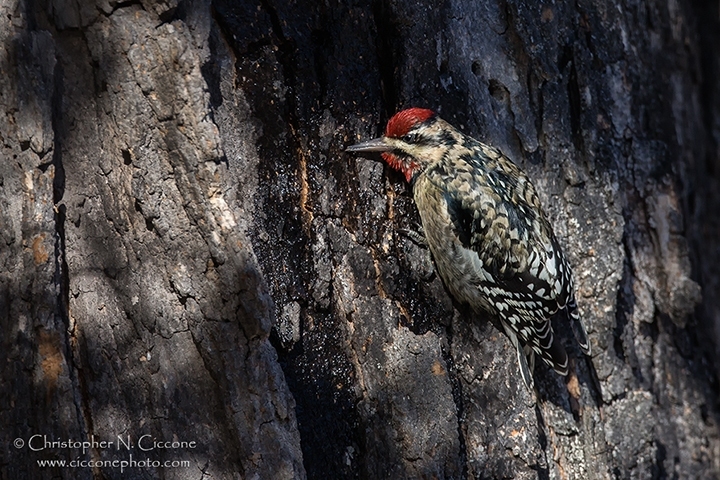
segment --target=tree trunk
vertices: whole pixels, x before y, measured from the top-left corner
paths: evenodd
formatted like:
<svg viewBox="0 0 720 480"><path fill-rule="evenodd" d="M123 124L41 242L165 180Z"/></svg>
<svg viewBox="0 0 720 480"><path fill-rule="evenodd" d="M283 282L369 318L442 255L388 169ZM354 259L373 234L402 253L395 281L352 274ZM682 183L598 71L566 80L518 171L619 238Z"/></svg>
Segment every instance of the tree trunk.
<svg viewBox="0 0 720 480"><path fill-rule="evenodd" d="M384 0L340 4L305 0L28 1L0 0L0 140L0 343L8 360L0 365L1 478L393 478L620 478L714 478L720 475L718 372L720 217L720 11L718 1L624 2L423 2ZM540 363L535 368L536 392L524 388L511 343L490 322L451 300L434 270L429 252L398 232L420 224L408 184L376 159L344 154L347 145L378 136L390 115L407 106L430 107L466 133L502 149L529 174L574 269L579 305L591 338L593 357L583 358L561 321L555 328L568 345L576 374L564 379Z"/></svg>

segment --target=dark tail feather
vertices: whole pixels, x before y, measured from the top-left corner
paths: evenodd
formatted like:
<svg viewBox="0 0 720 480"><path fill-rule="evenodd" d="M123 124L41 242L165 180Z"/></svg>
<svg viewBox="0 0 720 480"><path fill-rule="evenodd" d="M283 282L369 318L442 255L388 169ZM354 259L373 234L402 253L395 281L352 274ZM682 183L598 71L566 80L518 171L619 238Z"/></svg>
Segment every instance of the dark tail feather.
<svg viewBox="0 0 720 480"><path fill-rule="evenodd" d="M525 350L519 341L515 343L521 375L525 384L530 391L534 390L533 389L534 383L532 375L532 367L534 367L534 357L531 349L527 356ZM532 366L528 365L528 355L531 358L530 362Z"/></svg>
<svg viewBox="0 0 720 480"><path fill-rule="evenodd" d="M532 350L528 349L522 345L518 337L513 330L507 327L503 321L502 325L508 337L516 350L520 372L524 383L531 392L534 386L534 383L532 375L532 370L534 366L534 358ZM530 361L530 365L528 365L528 356Z"/></svg>
<svg viewBox="0 0 720 480"><path fill-rule="evenodd" d="M566 307L574 335L582 351L587 355L591 355L591 347L586 329L580 317L575 298L573 297Z"/></svg>
<svg viewBox="0 0 720 480"><path fill-rule="evenodd" d="M554 334L549 320L544 320L535 324L535 335L534 342L536 350L535 351L548 365L561 375L567 375L568 371L568 357L566 352L559 339Z"/></svg>
<svg viewBox="0 0 720 480"><path fill-rule="evenodd" d="M552 343L549 348L543 351L542 356L543 360L547 363L559 374L563 376L567 376L569 369L569 363L567 354L559 339L554 337Z"/></svg>

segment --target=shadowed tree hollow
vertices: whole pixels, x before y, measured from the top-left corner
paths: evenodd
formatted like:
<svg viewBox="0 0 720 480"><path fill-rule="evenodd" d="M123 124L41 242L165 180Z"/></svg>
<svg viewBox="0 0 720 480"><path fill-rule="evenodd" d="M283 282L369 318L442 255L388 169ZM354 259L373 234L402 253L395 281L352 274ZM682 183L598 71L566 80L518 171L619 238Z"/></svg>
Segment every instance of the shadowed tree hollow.
<svg viewBox="0 0 720 480"><path fill-rule="evenodd" d="M547 479L714 478L720 475L718 356L720 221L720 6L717 0L591 2L471 1L143 0L0 0L0 352L0 478L417 479ZM450 300L428 250L401 233L420 225L409 184L375 157L344 154L346 146L379 136L392 113L411 106L433 109L464 133L501 149L530 176L574 272L578 304L592 343L592 357L582 357L566 324L556 324L578 377L568 382L537 361L534 392L524 387L511 343L489 320Z"/></svg>

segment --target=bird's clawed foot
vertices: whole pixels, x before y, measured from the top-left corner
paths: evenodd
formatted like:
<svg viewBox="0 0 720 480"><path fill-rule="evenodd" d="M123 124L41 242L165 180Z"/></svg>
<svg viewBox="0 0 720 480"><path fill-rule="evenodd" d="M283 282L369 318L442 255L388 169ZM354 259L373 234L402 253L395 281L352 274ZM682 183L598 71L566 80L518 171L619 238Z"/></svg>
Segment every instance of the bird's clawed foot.
<svg viewBox="0 0 720 480"><path fill-rule="evenodd" d="M409 239L417 245L426 248L428 247L427 241L424 235L424 231L420 225L417 230L407 229L399 229L397 232Z"/></svg>

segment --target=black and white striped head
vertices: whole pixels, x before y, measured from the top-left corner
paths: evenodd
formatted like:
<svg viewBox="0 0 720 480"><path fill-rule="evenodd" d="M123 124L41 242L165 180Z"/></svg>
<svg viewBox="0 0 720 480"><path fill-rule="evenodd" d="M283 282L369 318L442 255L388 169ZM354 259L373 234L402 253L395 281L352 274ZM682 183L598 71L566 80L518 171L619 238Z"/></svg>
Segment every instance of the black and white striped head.
<svg viewBox="0 0 720 480"><path fill-rule="evenodd" d="M393 168L403 173L409 182L427 167L440 160L458 139L457 131L451 126L441 119L432 110L419 108L411 108L401 111L394 115L388 122L384 136L349 147L345 151L352 152L380 152L383 159Z"/></svg>

